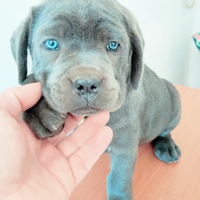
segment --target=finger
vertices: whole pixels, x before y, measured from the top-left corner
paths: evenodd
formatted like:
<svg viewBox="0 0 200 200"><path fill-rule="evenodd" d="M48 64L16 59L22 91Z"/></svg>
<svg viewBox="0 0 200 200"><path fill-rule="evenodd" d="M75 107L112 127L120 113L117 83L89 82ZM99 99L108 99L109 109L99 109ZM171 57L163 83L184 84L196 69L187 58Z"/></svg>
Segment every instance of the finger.
<svg viewBox="0 0 200 200"><path fill-rule="evenodd" d="M113 136L112 130L108 127L103 127L90 138L80 149L68 158L69 163L71 167L72 170L73 168L73 173L75 185L76 185L82 180L102 154L104 152L111 141Z"/></svg>
<svg viewBox="0 0 200 200"><path fill-rule="evenodd" d="M16 88L11 88L6 90L0 94L0 110L4 110L8 112L12 117L17 118L21 113L22 112L30 108L38 102L41 97L41 84L39 83L32 83L34 84L29 84L24 86L14 87Z"/></svg>
<svg viewBox="0 0 200 200"><path fill-rule="evenodd" d="M59 135L52 138L49 138L49 141L55 146L67 136L79 123L83 120L84 116L73 116L73 115L69 113L67 117L67 118L64 129L63 130Z"/></svg>
<svg viewBox="0 0 200 200"><path fill-rule="evenodd" d="M58 142L57 147L65 156L65 157L69 157L70 156L85 144L92 136L96 132L101 128L104 126L105 126L109 119L109 112L105 111L103 111L98 114L94 116L88 117L83 124L78 127L72 134L64 139L59 143Z"/></svg>

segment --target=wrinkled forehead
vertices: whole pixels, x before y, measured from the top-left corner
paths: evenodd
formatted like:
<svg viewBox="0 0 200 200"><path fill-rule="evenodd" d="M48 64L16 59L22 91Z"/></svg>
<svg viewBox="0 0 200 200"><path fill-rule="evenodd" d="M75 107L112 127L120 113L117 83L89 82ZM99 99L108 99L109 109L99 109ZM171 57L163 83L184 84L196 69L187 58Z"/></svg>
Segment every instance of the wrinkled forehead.
<svg viewBox="0 0 200 200"><path fill-rule="evenodd" d="M126 37L126 31L122 19L120 19L121 15L118 11L113 8L108 10L103 6L97 3L83 4L73 4L73 1L67 1L64 3L56 3L52 5L44 6L33 28L33 32L39 32L44 35L54 37L64 38L69 37L78 37L75 39L82 38L86 39L97 38L100 34L102 38L107 40L112 39L124 40Z"/></svg>

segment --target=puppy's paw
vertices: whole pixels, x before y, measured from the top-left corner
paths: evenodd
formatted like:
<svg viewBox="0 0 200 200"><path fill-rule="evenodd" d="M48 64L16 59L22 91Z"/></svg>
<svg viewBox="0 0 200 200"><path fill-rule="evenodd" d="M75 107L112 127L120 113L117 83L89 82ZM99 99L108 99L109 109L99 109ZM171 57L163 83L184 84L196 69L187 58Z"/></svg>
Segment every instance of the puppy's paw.
<svg viewBox="0 0 200 200"><path fill-rule="evenodd" d="M177 163L181 154L180 148L177 146L171 137L171 136L166 137L162 137L158 136L155 140L153 140L152 144L154 148L154 152L156 156L159 160L163 161L169 164L171 164L171 162L173 162Z"/></svg>
<svg viewBox="0 0 200 200"><path fill-rule="evenodd" d="M23 113L23 117L24 121L28 124L35 134L37 138L41 139L45 139L51 137L53 137L59 134L62 130L64 126L66 119L67 115L60 114L49 107L45 99L42 97L38 103L35 106L28 110Z"/></svg>

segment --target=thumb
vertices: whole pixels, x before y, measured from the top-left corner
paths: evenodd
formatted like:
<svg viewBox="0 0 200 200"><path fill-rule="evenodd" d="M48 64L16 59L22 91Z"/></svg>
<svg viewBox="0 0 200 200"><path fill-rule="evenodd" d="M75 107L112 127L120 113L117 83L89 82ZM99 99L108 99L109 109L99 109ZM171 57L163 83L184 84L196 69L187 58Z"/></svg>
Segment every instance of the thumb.
<svg viewBox="0 0 200 200"><path fill-rule="evenodd" d="M21 86L13 88L8 89L4 91L0 94L0 110L3 110L8 112L12 117L17 118L21 113L22 112L30 108L36 104L39 100L41 97L42 93L41 88L41 84L39 83L32 83L34 84L30 84L23 86Z"/></svg>

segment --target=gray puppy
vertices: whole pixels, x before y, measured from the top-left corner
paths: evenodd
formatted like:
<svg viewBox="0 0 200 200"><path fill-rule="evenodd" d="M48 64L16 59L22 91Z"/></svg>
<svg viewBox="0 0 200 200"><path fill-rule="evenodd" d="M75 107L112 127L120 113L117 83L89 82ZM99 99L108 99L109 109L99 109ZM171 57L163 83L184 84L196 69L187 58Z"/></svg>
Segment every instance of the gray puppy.
<svg viewBox="0 0 200 200"><path fill-rule="evenodd" d="M178 125L181 115L180 98L174 86L166 80L161 79L143 63L143 57L144 41L137 21L132 14L115 0L45 0L39 6L33 7L29 16L14 33L11 41L12 53L18 65L19 73L19 82L25 84L38 81L42 84L43 97L34 107L24 113L24 119L34 131L37 137L42 139L54 136L62 130L68 112L77 115L93 115L105 109L111 113L110 119L107 125L111 127L114 132L114 137L107 150L111 157L111 171L107 180L107 200L132 200L132 178L139 145L152 141L155 154L159 159L168 163L177 162L181 154L180 150L171 137L171 131ZM32 74L27 78L27 49L29 49L32 59L33 66Z"/></svg>

